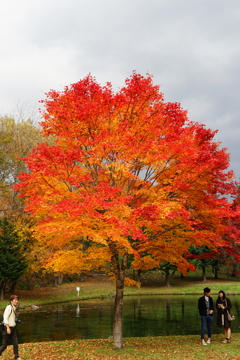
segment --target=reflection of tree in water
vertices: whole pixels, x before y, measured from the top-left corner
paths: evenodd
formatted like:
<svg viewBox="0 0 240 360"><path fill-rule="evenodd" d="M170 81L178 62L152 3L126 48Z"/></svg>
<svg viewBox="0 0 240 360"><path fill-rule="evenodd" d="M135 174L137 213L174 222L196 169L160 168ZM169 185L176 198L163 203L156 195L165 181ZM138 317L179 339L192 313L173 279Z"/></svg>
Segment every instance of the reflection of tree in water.
<svg viewBox="0 0 240 360"><path fill-rule="evenodd" d="M133 320L136 321L140 319L141 319L141 300L139 296L138 299L138 300L133 302Z"/></svg>
<svg viewBox="0 0 240 360"><path fill-rule="evenodd" d="M184 318L184 309L185 311L184 306L184 301L182 301L182 318Z"/></svg>
<svg viewBox="0 0 240 360"><path fill-rule="evenodd" d="M235 316L235 320L236 318L240 319L240 307L238 302L233 301L230 299L232 301L232 305L231 314L232 312Z"/></svg>
<svg viewBox="0 0 240 360"><path fill-rule="evenodd" d="M63 306L61 305L57 305L54 307L54 311L57 315L61 315L63 311Z"/></svg>
<svg viewBox="0 0 240 360"><path fill-rule="evenodd" d="M167 299L166 304L166 320L169 321L171 320L171 312L170 305L170 301L171 300Z"/></svg>

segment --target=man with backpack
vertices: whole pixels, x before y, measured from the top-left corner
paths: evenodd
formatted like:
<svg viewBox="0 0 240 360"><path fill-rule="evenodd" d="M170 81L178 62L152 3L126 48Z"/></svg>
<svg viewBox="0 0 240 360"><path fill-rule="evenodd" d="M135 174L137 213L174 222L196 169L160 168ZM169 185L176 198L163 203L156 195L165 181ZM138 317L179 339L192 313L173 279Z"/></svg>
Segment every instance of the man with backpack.
<svg viewBox="0 0 240 360"><path fill-rule="evenodd" d="M10 304L6 306L3 316L2 333L3 338L2 340L2 344L0 348L0 357L2 353L7 347L9 341L11 338L13 346L14 356L16 360L21 360L18 353L18 342L16 328L16 308L18 304L18 300L19 300L17 295L11 295L10 298Z"/></svg>

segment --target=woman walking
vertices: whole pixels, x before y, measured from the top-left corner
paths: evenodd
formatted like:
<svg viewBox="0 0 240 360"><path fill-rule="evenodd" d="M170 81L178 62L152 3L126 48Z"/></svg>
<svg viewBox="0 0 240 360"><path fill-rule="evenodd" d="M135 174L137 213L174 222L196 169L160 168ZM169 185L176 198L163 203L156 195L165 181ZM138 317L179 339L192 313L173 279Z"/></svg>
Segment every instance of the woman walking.
<svg viewBox="0 0 240 360"><path fill-rule="evenodd" d="M228 320L228 313L232 307L230 299L226 297L226 293L222 290L221 291L220 289L218 298L216 302L216 307L218 311L217 320L217 326L223 328L224 328L224 332L225 338L222 342L223 343L230 343L231 331L231 321Z"/></svg>

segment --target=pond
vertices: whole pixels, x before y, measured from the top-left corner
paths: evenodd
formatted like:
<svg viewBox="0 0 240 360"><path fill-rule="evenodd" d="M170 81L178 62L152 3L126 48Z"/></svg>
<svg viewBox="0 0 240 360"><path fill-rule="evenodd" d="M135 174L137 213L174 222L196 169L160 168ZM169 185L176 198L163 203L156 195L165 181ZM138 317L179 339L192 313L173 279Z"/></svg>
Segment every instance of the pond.
<svg viewBox="0 0 240 360"><path fill-rule="evenodd" d="M112 326L114 306L114 298L105 300L83 301L44 306L40 306L38 310L34 311L21 310L18 315L22 322L18 324L18 337L20 343L27 342L35 342L74 339L88 339L107 338L112 336ZM199 296L155 296L128 297L124 297L123 324L123 337L137 337L171 335L188 335L193 334L198 335L200 330L200 318L198 313L197 304ZM233 305L232 312L236 318L232 323L232 333L240 332L240 304L238 296L230 296ZM213 324L213 333L223 333L222 329L216 327L216 315ZM213 295L213 300L216 300Z"/></svg>

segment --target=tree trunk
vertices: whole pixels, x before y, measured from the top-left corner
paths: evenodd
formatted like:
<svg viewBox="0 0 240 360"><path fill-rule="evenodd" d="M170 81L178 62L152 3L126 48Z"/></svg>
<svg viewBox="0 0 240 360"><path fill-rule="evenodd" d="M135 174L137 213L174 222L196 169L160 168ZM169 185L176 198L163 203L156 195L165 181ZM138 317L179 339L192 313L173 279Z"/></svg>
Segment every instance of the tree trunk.
<svg viewBox="0 0 240 360"><path fill-rule="evenodd" d="M114 347L120 350L123 346L122 331L122 316L123 304L124 282L125 270L126 268L128 255L126 251L121 261L120 262L118 251L115 244L111 243L109 245L112 255L111 259L115 274L116 278L116 285L115 306L114 310L113 331Z"/></svg>
<svg viewBox="0 0 240 360"><path fill-rule="evenodd" d="M138 270L137 273L137 282L140 283L141 281L141 270Z"/></svg>
<svg viewBox="0 0 240 360"><path fill-rule="evenodd" d="M135 280L136 279L135 272L134 268L133 270L133 274L132 272L133 280Z"/></svg>
<svg viewBox="0 0 240 360"><path fill-rule="evenodd" d="M57 286L62 284L63 280L63 276L59 275L57 275L57 277L56 275L54 279L55 285L56 288Z"/></svg>
<svg viewBox="0 0 240 360"><path fill-rule="evenodd" d="M231 276L234 277L236 277L236 274L237 264L234 263L232 268L232 272Z"/></svg>
<svg viewBox="0 0 240 360"><path fill-rule="evenodd" d="M16 287L17 283L17 281L14 281L11 286L10 291L11 294L14 294L15 292Z"/></svg>
<svg viewBox="0 0 240 360"><path fill-rule="evenodd" d="M123 347L122 332L122 319L123 299L124 282L124 278L123 274L121 270L119 270L117 275L116 286L115 304L114 315L113 332L114 344L115 348L119 348L119 349Z"/></svg>
<svg viewBox="0 0 240 360"><path fill-rule="evenodd" d="M165 286L170 287L170 273L168 269L166 271L165 282Z"/></svg>
<svg viewBox="0 0 240 360"><path fill-rule="evenodd" d="M203 277L203 281L206 281L207 280L206 275L206 268L207 267L203 266L202 271Z"/></svg>
<svg viewBox="0 0 240 360"><path fill-rule="evenodd" d="M212 273L215 279L218 279L218 271L217 267L213 265L212 268Z"/></svg>
<svg viewBox="0 0 240 360"><path fill-rule="evenodd" d="M0 299L3 300L4 298L5 283L5 281L3 280L0 285Z"/></svg>

